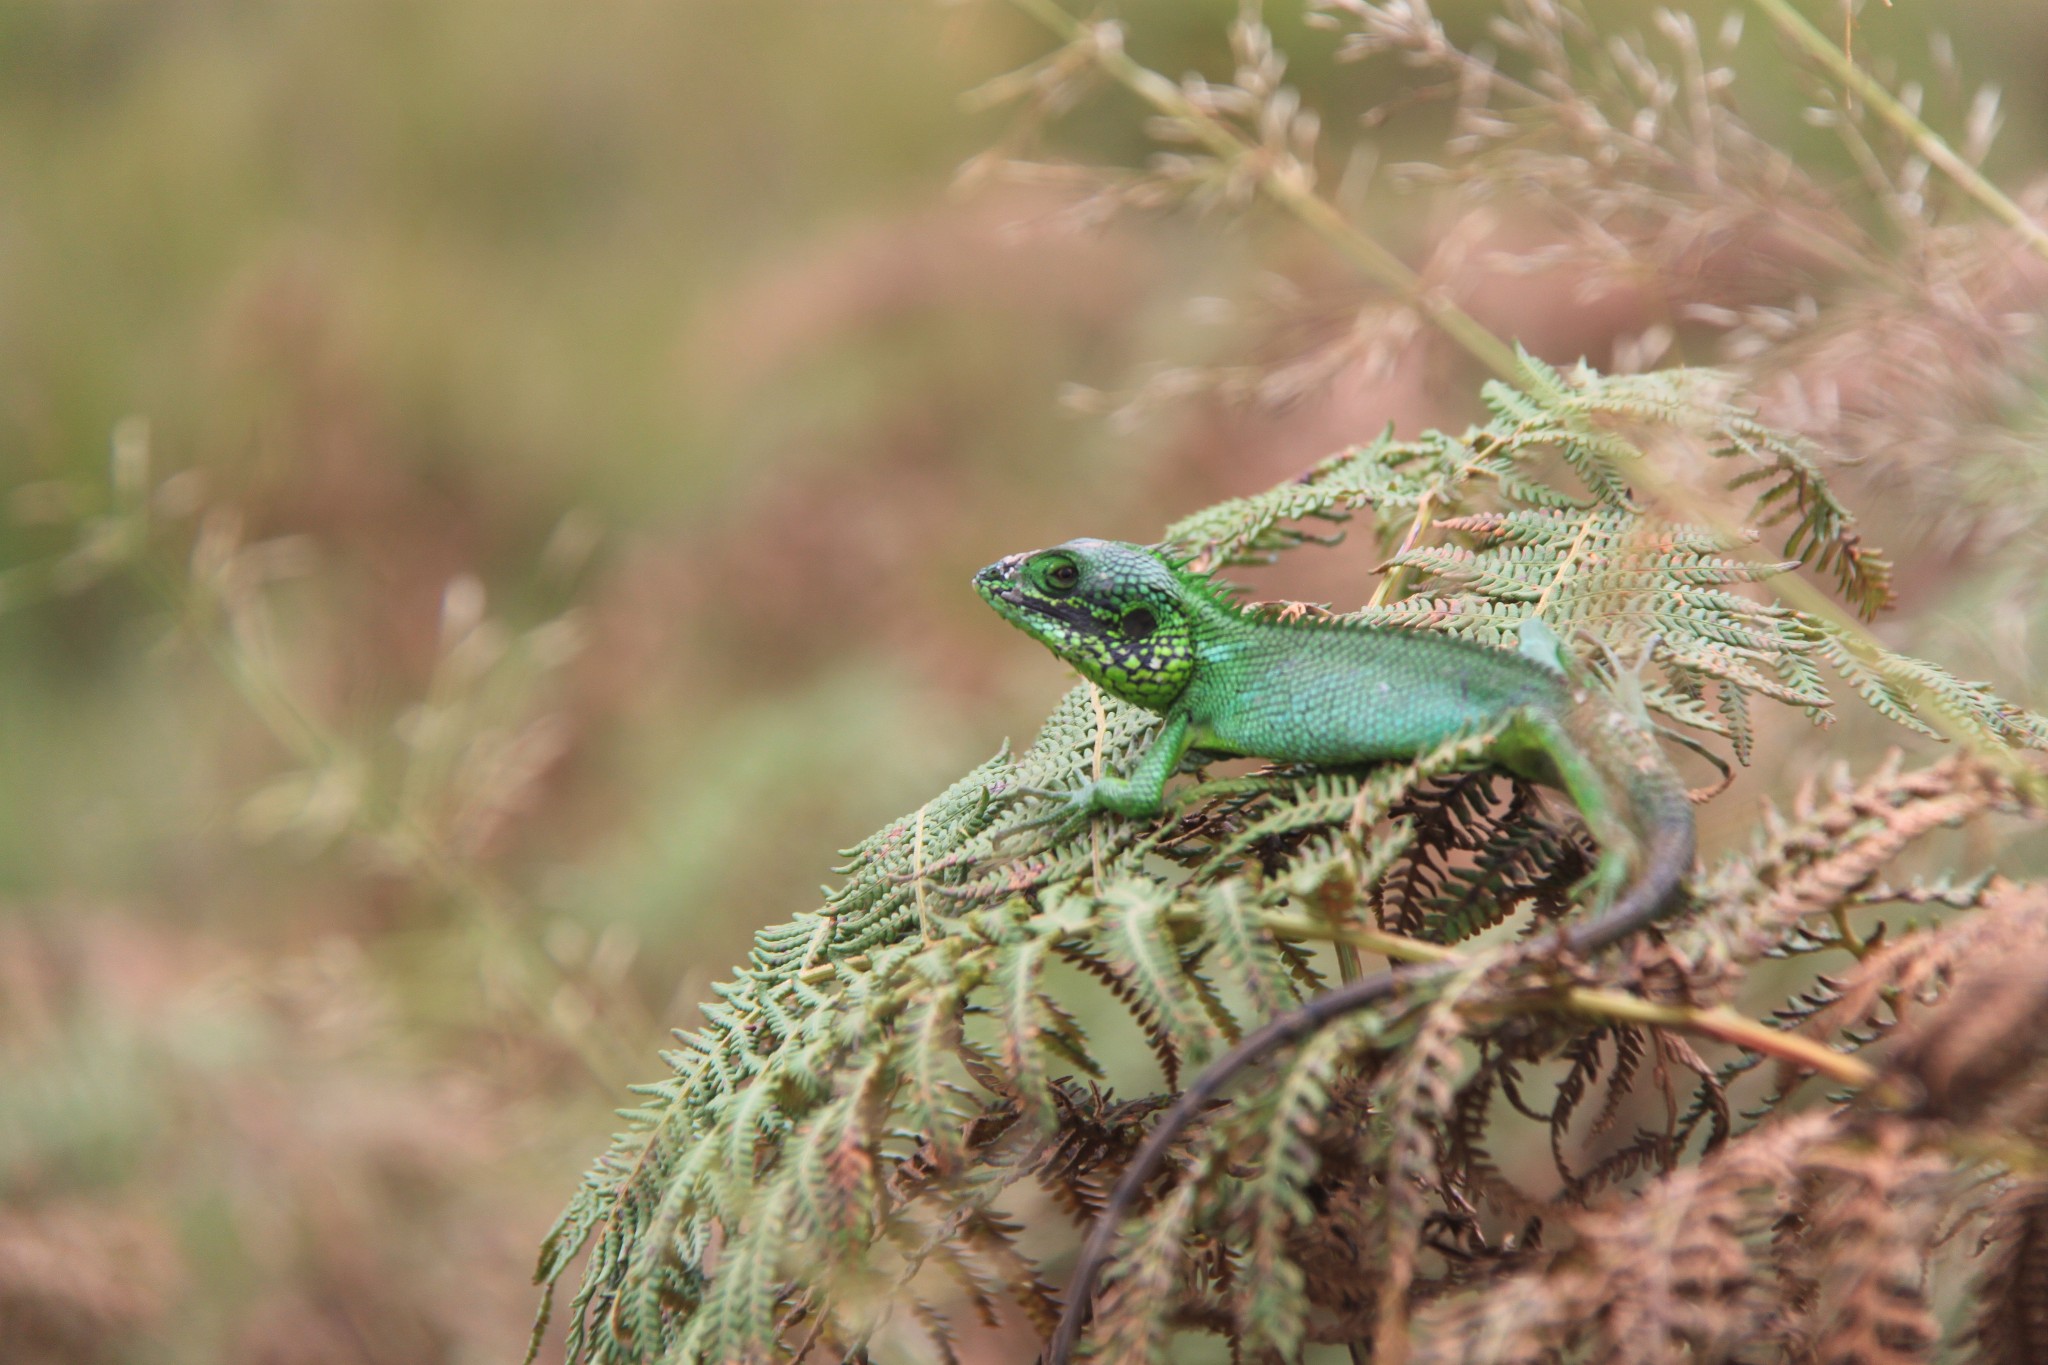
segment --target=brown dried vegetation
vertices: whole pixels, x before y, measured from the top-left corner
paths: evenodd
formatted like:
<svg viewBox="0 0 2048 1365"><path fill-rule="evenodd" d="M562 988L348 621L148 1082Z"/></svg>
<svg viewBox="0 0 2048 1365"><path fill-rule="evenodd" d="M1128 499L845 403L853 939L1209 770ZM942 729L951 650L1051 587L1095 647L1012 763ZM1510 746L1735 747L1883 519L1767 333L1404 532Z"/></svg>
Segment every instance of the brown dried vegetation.
<svg viewBox="0 0 2048 1365"><path fill-rule="evenodd" d="M774 926L686 1048L732 1069L714 1118L665 1079L547 1247L546 1275L585 1279L564 1320L587 1358L1027 1361L1057 1325L1072 1248L1161 1110L1229 1039L1348 969L1342 936L1393 930L1467 954L1455 986L1321 1035L1209 1114L1124 1230L1089 1340L1099 1359L1173 1359L1204 1333L1262 1361L1342 1346L1392 1362L2048 1360L2044 907L2030 713L2000 701L2034 681L2043 573L2042 259L1832 80L1777 64L1761 27L1660 14L1642 38L1551 0L1322 3L1332 40L1277 3L1230 29L1132 0L984 95L1024 111L951 199L936 184L976 138L953 93L1044 40L986 7L577 7L573 22L487 4L274 8L112 2L0 18L2 436L13 466L0 525L6 816L0 842L0 1357L38 1364L431 1365L517 1353L535 1242L612 1106L751 933L804 901L819 856L1042 715L1051 673L961 591L964 573L997 553L1083 531L1146 537L1171 513L1288 480L1184 527L1186 546L1280 594L1495 639L1536 593L1639 670L1648 710L1749 770L1701 810L1711 856L1684 917L1599 963L1528 961L1515 935L1576 906L1586 841L1541 795L1440 755L1399 774L1236 776L1162 828L1034 847L989 785L1060 782L1142 744L1144 717L1071 699L1036 754L989 767L863 846L828 912ZM1902 5L1857 18L1857 52L2038 216L2042 137L2024 100L2041 19L2023 8L1921 62ZM1371 445L1385 425L1459 433L1484 404L1445 302L1540 357L1488 430ZM1158 155L1126 171L1092 163L1135 137L1113 62L1126 48L1172 80ZM1893 757L1881 718L1961 742L1958 758ZM1411 281L1358 268L1367 231L1399 244ZM1827 587L1882 634L1798 615ZM1258 566L1357 513L1351 545ZM2018 115L1997 160L1991 146L2000 63ZM1515 499L1627 492L1599 515ZM1778 598L1777 554L1812 571L1808 598ZM1652 621L1645 582L1690 607ZM1055 417L1058 389L1108 424Z"/></svg>
<svg viewBox="0 0 2048 1365"><path fill-rule="evenodd" d="M1645 707L1741 764L1792 742L1768 700L1829 726L1848 700L1971 751L1927 766L1893 754L1829 766L1720 824L1724 844L1675 922L1601 964L1531 961L1499 927L1573 912L1587 847L1528 790L1461 767L1459 746L1365 778L1283 772L1223 780L1154 832L1107 821L1081 840L1018 846L1017 812L988 795L1129 759L1144 717L1078 692L1024 755L1003 755L861 846L825 908L773 929L559 1225L543 1266L551 1280L589 1247L570 1332L580 1358L611 1361L779 1358L831 1341L841 1355L1005 1353L953 1327L926 1239L999 1207L1005 1232L959 1243L985 1313L1002 1286L1041 1335L1064 1221L1085 1228L1154 1115L1211 1055L1389 932L1465 947L1441 985L1318 1034L1207 1113L1131 1207L1091 1314L1096 1359L1168 1360L1181 1333L1223 1335L1237 1358L1294 1359L1319 1342L1380 1362L1906 1362L1965 1348L1942 1324L1975 1276L1977 1350L2023 1359L2033 1214L2001 1190L2029 1171L2047 1073L2036 1038L2048 995L2040 886L1984 864L2007 833L2040 823L2041 719L1865 634L1748 549L1767 535L1865 616L1931 592L1921 565L1901 580L1847 509L1905 483L1921 490L1891 530L1963 523L2038 372L2032 327L2048 271L2004 225L1964 221L1954 195L1858 102L1819 84L1814 122L1838 133L1857 179L1845 190L1737 113L1735 72L1684 16L1662 15L1650 40L1602 31L1573 4L1506 2L1480 57L1413 0L1326 0L1341 60L1400 59L1375 131L1436 100L1456 106L1442 155L1400 176L1431 191L1435 246L1411 271L1344 215L1344 132L1287 85L1288 59L1250 7L1232 32L1231 76L1164 81L1129 56L1124 28L1015 0L1065 45L989 93L1020 104L1016 134L973 171L1088 189L1070 217L1093 225L1185 202L1237 210L1262 199L1385 291L1363 293L1285 246L1292 279L1260 294L1252 360L1158 366L1135 390L1077 396L1133 428L1194 401L1283 445L1335 429L1355 443L1283 485L1190 516L1166 535L1202 567L1248 565L1323 538L1307 526L1369 508L1385 577L1366 615L1500 642L1531 606L1630 653L1655 633L1637 682ZM1359 444L1358 411L1403 411L1450 341L1511 382L1483 390L1493 421L1462 433ZM1048 160L1055 121L1097 84L1121 85L1151 106L1165 151L1134 172ZM862 1150L920 1175L862 1223L804 1165L847 1119L848 1084L889 1097ZM1536 349L1604 340L1610 376L1506 355L1488 326ZM753 1310L779 1292L800 1292L814 1328L799 1342ZM707 1164L719 1145L751 1154L744 1196ZM1119 1101L1077 1078L1136 1075L1165 1090ZM1980 99L1962 138L1966 160L1983 158L1993 107ZM1646 373L1684 353L1718 353L1727 370ZM1996 528L1962 536L1988 566L2010 548ZM2037 610L2018 581L1990 573L2006 611ZM1728 1007L1770 993L1787 1001L1762 1025ZM1047 972L1078 967L1093 995Z"/></svg>

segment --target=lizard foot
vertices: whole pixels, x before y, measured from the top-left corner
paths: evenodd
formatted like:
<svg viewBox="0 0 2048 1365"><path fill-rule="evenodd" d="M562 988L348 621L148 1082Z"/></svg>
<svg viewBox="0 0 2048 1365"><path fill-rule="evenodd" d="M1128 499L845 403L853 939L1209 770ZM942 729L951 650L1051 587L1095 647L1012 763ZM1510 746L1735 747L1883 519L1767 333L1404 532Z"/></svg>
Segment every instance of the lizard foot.
<svg viewBox="0 0 2048 1365"><path fill-rule="evenodd" d="M1004 834L1005 839L1027 831L1052 829L1051 843L1057 844L1071 838L1087 825L1095 810L1096 782L1088 782L1077 788L1048 788L1017 786L1004 795L1035 798L1049 803L1049 809L1017 824Z"/></svg>

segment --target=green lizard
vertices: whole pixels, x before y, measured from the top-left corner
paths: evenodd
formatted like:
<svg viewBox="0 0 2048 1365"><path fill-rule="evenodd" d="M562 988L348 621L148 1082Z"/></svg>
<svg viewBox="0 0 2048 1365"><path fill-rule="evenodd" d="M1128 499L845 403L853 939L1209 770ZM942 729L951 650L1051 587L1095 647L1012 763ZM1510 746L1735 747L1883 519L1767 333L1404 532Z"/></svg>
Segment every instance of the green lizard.
<svg viewBox="0 0 2048 1365"><path fill-rule="evenodd" d="M1459 734L1493 729L1490 757L1510 772L1566 791L1601 848L1591 880L1595 917L1556 936L1549 948L1579 954L1595 952L1649 923L1675 903L1694 856L1694 825L1684 785L1643 721L1564 669L1555 635L1535 621L1516 653L1436 634L1336 621L1281 621L1247 614L1199 575L1180 570L1150 549L1126 543L1079 538L1049 549L1006 557L977 574L975 587L990 605L1104 690L1163 717L1158 736L1128 776L1100 778L1067 793L1037 793L1064 801L1063 821L1083 820L1098 810L1143 817L1162 810L1165 786L1191 753L1250 756L1289 762L1344 764L1413 757ZM1369 1006L1441 969L1417 968L1347 982L1269 1021L1211 1064L1177 1100L1122 1174L1078 1261L1066 1313L1047 1353L1049 1365L1069 1360L1117 1226L1176 1138L1238 1073L1343 1014Z"/></svg>

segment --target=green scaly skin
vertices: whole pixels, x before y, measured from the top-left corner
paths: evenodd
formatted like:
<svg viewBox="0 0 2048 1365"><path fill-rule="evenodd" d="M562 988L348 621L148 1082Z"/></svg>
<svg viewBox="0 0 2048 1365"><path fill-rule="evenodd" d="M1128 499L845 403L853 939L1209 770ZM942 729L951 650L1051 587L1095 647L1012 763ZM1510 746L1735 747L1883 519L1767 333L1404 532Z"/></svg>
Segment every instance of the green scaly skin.
<svg viewBox="0 0 2048 1365"><path fill-rule="evenodd" d="M1156 741L1128 776L1104 778L1058 797L1067 823L1103 810L1137 818L1160 813L1166 784L1192 752L1332 765L1414 757L1455 736L1494 728L1491 758L1512 773L1565 790L1601 847L1592 882L1597 914L1554 937L1550 950L1589 955L1641 928L1675 905L1694 856L1694 825L1683 783L1639 719L1562 670L1555 637L1535 623L1518 654L1440 635L1335 621L1283 622L1251 616L1219 594L1204 577L1180 571L1148 548L1080 538L1049 549L1006 557L980 572L974 586L991 606L1109 693L1163 717ZM1180 1135L1240 1072L1346 1013L1365 1008L1447 969L1415 968L1350 981L1273 1019L1209 1066L1177 1100L1124 1171L1082 1251L1046 1362L1064 1365L1075 1348L1117 1226Z"/></svg>

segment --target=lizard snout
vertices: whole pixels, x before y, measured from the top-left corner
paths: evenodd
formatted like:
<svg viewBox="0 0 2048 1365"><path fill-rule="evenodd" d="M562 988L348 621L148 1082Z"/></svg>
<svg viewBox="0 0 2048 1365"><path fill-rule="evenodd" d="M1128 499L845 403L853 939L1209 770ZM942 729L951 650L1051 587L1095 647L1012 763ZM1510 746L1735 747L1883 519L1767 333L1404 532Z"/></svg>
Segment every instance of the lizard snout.
<svg viewBox="0 0 2048 1365"><path fill-rule="evenodd" d="M1022 552L1002 558L979 571L974 580L977 587L994 587L1014 582L1017 570L1028 556Z"/></svg>

